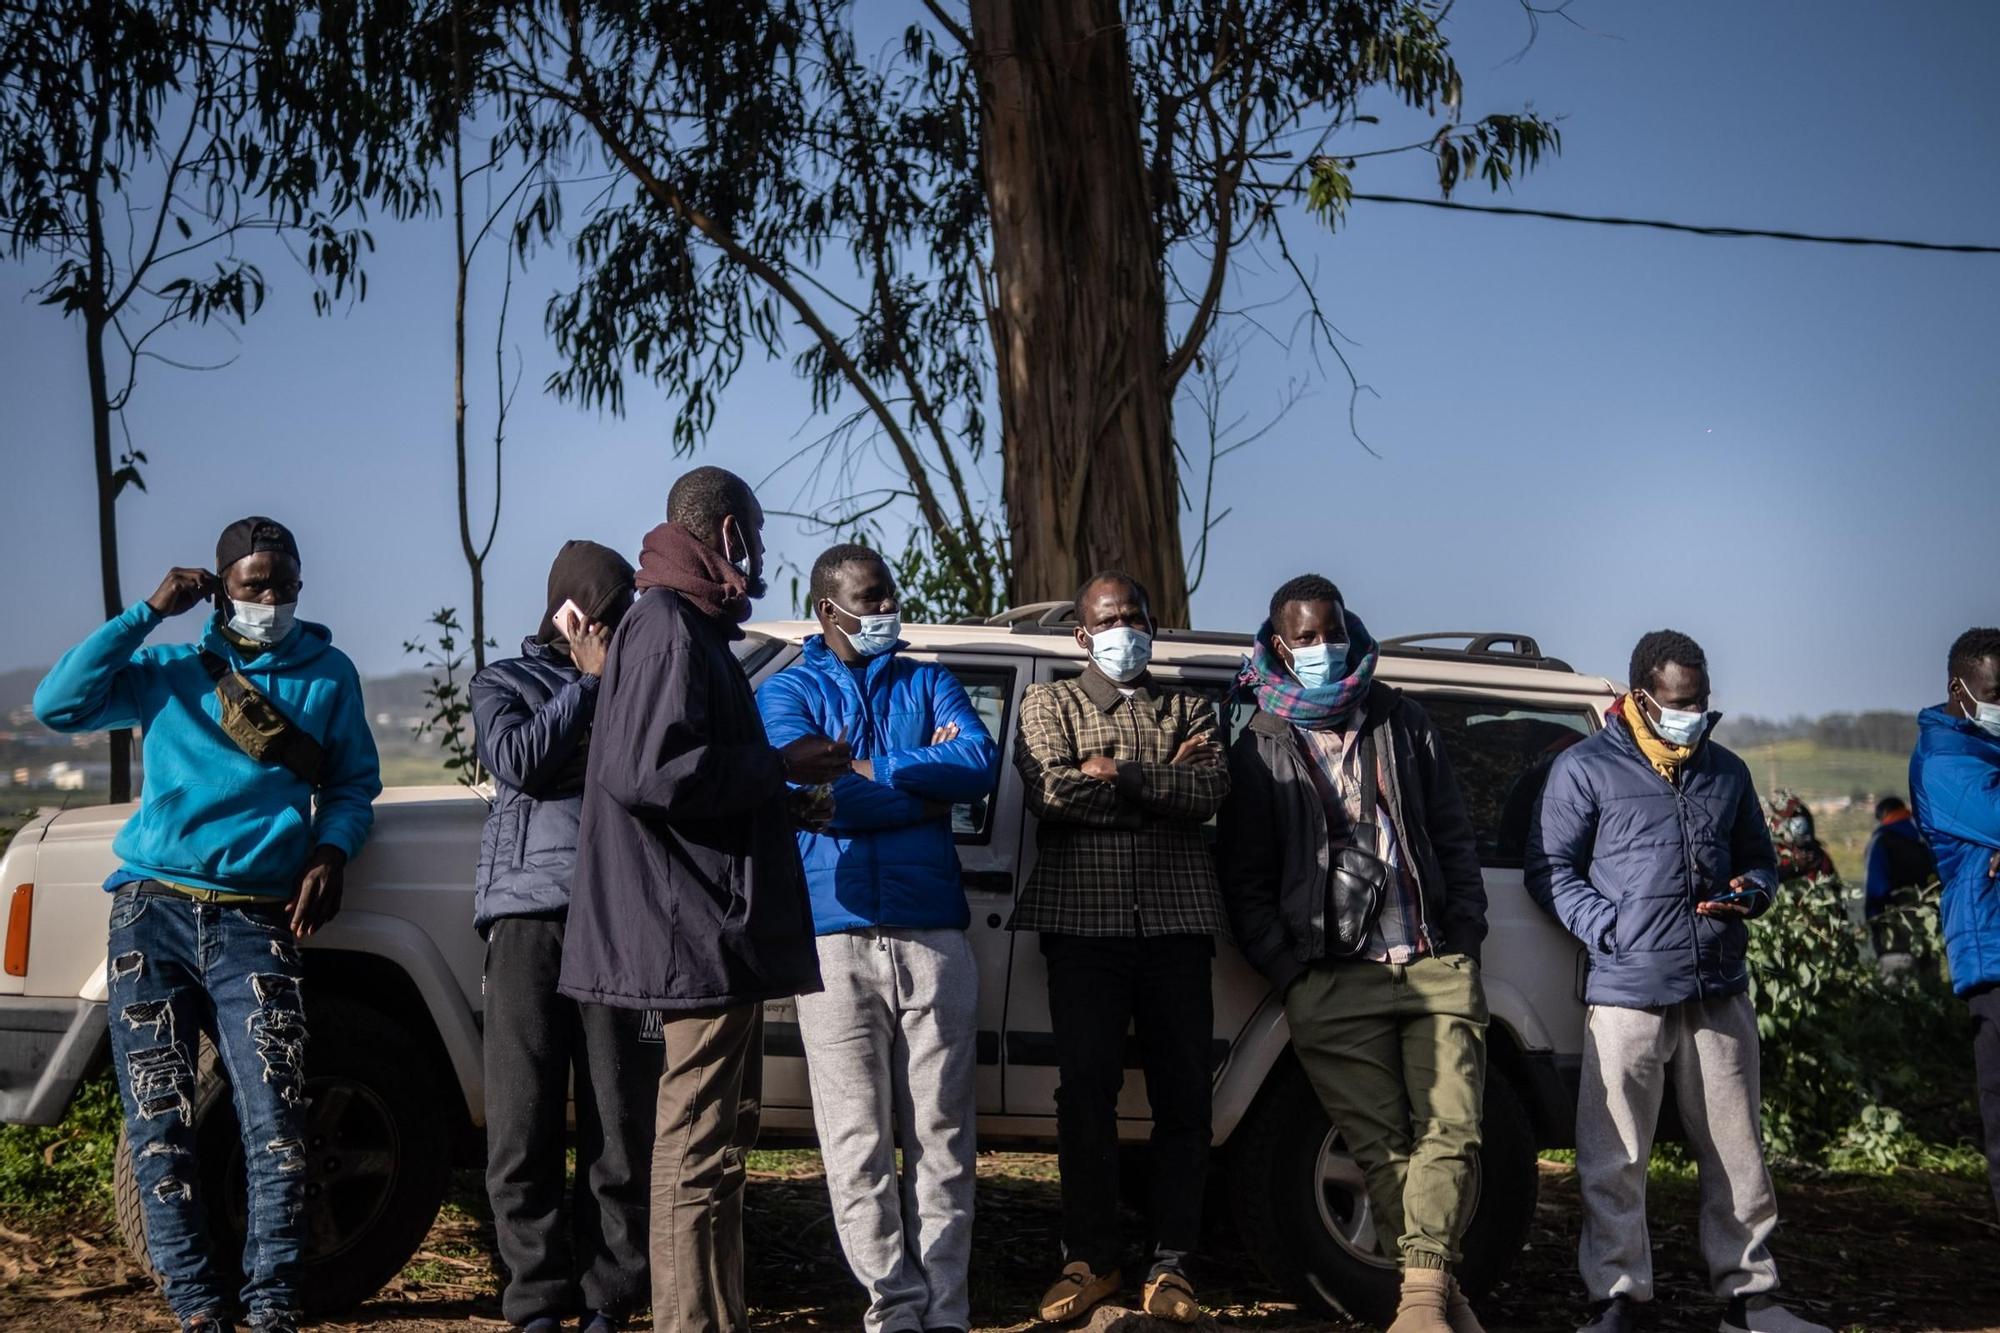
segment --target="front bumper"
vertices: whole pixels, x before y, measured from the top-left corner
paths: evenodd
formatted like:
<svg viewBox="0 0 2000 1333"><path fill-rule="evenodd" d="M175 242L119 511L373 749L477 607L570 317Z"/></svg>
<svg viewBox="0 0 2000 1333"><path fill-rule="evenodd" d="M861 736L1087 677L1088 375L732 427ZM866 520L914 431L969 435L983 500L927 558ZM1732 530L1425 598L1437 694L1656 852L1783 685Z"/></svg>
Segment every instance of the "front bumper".
<svg viewBox="0 0 2000 1333"><path fill-rule="evenodd" d="M83 1079L108 1041L105 1003L74 998L0 996L0 1122L42 1126L58 1124L68 1107L77 1084Z"/></svg>

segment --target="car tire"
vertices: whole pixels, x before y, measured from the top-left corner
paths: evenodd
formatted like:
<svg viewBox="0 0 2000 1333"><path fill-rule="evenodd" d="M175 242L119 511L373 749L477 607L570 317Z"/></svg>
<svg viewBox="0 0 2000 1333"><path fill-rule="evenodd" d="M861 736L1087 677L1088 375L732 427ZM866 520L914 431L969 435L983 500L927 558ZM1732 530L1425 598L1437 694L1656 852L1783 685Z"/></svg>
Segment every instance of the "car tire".
<svg viewBox="0 0 2000 1333"><path fill-rule="evenodd" d="M1270 1278L1324 1315L1344 1314L1383 1327L1394 1317L1400 1285L1399 1268L1383 1255L1374 1234L1360 1169L1345 1152L1301 1068L1287 1060L1236 1134L1229 1169L1232 1211L1242 1240ZM1455 1271L1465 1292L1476 1300L1504 1278L1527 1239L1536 1204L1539 1180L1535 1139L1521 1099L1503 1072L1490 1070L1484 1093L1480 1202L1462 1243L1463 1259Z"/></svg>
<svg viewBox="0 0 2000 1333"><path fill-rule="evenodd" d="M400 1271L420 1246L436 1217L449 1182L451 1159L448 1119L437 1111L449 1091L430 1073L430 1065L404 1031L373 1008L336 996L308 1002L306 1233L300 1302L315 1316L350 1309L372 1296ZM246 1210L242 1147L230 1091L216 1049L203 1037L197 1065L194 1111L202 1198L208 1199L211 1242L227 1273L241 1261ZM114 1171L115 1216L125 1246L150 1277L159 1278L148 1256L141 1193L133 1171L129 1145L122 1130Z"/></svg>

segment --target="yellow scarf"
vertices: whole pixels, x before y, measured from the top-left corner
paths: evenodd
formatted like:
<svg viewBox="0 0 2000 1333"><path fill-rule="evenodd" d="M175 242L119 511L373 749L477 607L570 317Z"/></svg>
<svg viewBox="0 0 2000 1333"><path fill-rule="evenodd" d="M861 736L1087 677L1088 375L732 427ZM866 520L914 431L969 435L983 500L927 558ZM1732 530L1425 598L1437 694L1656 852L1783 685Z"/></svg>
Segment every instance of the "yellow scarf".
<svg viewBox="0 0 2000 1333"><path fill-rule="evenodd" d="M1675 782L1678 768L1694 753L1694 747L1675 745L1659 737L1654 731L1635 692L1627 693L1622 704L1622 714L1629 729L1646 759L1666 781Z"/></svg>

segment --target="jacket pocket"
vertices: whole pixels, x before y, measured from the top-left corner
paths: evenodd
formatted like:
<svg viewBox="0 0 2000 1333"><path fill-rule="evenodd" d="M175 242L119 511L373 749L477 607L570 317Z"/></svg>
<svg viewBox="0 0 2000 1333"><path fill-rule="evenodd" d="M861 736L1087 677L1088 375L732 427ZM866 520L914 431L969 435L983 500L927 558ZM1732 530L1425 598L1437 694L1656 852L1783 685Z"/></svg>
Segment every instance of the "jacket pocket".
<svg viewBox="0 0 2000 1333"><path fill-rule="evenodd" d="M113 850L126 861L167 874L181 873L220 883L265 886L288 882L299 874L308 850L309 827L299 809L289 802L273 806L266 792L246 788L188 784L164 792L157 802L148 803L116 840Z"/></svg>

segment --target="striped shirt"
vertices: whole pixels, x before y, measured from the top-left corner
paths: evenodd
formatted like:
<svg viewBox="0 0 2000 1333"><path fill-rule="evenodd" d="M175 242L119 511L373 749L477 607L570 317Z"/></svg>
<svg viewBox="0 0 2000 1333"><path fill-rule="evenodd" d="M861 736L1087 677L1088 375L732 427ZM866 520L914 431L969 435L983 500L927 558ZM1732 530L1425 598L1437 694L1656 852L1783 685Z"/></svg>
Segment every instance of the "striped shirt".
<svg viewBox="0 0 2000 1333"><path fill-rule="evenodd" d="M1378 807L1374 819L1380 831L1380 845L1372 849L1389 865L1392 874L1381 913L1360 956L1379 962L1405 963L1427 951L1421 928L1422 910L1418 888L1401 852L1388 806L1379 793L1388 787L1386 775L1379 771L1384 760L1378 753ZM1294 728L1302 747L1323 774L1329 787L1340 795L1345 825L1350 829L1361 820L1362 778L1359 760L1360 747L1349 744L1350 730Z"/></svg>

